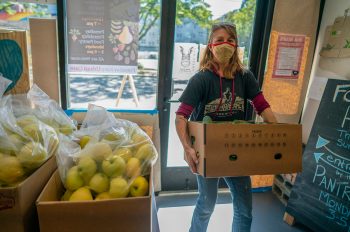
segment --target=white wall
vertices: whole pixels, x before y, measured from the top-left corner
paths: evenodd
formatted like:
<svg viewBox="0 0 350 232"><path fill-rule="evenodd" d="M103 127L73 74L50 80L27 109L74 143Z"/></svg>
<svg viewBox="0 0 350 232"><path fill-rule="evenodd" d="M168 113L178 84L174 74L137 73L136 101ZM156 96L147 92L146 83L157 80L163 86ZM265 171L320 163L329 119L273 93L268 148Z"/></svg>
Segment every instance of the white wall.
<svg viewBox="0 0 350 232"><path fill-rule="evenodd" d="M350 80L350 58L324 58L319 55L325 38L326 27L332 25L336 17L344 16L344 11L348 8L350 8L350 4L349 0L326 0L319 33L315 53L306 100L305 101L301 122L303 126L303 143L306 144L317 112L325 85L329 78ZM337 73L336 72L324 69L327 65L332 70L344 70ZM348 18L350 15L350 11L349 9Z"/></svg>

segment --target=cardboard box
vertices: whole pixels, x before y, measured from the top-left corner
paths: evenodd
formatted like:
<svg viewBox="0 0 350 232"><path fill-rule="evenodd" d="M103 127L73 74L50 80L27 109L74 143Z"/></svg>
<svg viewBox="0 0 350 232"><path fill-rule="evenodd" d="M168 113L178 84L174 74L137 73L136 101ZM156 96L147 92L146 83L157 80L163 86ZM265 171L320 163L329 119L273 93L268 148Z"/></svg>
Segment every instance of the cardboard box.
<svg viewBox="0 0 350 232"><path fill-rule="evenodd" d="M200 174L206 177L241 176L274 174L300 172L302 167L302 146L301 125L295 124L243 124L221 123L204 124L200 122L189 122L189 131L193 146L199 157L198 169Z"/></svg>
<svg viewBox="0 0 350 232"><path fill-rule="evenodd" d="M40 232L63 232L77 232L75 231L94 232L99 231L144 232L157 231L158 226L154 195L154 183L153 170L149 178L149 195L142 197L133 197L107 200L95 201L73 202L59 201L64 192L64 188L57 170L50 179L37 200L37 206L40 228ZM126 119L136 123L141 127L147 128L147 126L152 126L152 139L160 157L159 140L159 136L158 115L123 113L114 113L119 118ZM85 113L81 112L75 113L71 116L80 123L83 120Z"/></svg>
<svg viewBox="0 0 350 232"><path fill-rule="evenodd" d="M149 195L142 197L134 197L95 201L85 201L77 202L59 201L65 190L57 170L52 176L37 200L37 207L41 232L74 232L78 231L91 232L101 231L106 232L111 231L115 232L118 231L122 232L126 231L131 232L150 232L152 221L152 181L150 181Z"/></svg>
<svg viewBox="0 0 350 232"><path fill-rule="evenodd" d="M16 187L0 188L0 231L9 231L13 232L22 231L26 231L30 232L39 230L35 201L41 192L50 177L56 168L57 168L55 156L50 157L43 165Z"/></svg>

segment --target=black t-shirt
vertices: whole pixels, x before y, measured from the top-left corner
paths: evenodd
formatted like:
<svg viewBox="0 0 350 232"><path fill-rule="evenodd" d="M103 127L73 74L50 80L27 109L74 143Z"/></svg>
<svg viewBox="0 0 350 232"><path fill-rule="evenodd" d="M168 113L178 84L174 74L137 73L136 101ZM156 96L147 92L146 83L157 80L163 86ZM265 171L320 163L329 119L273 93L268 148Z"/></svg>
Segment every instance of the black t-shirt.
<svg viewBox="0 0 350 232"><path fill-rule="evenodd" d="M237 73L234 79L221 78L222 88L222 99L220 96L220 77L211 71L207 70L205 71L200 71L191 78L186 88L179 99L180 102L190 105L194 107L194 111L192 112L190 120L195 121L202 121L203 117L207 115L211 117L215 121L230 121L235 119L240 120L245 120L245 107L247 100L251 100L261 92L257 81L249 70L246 70L242 73ZM234 96L232 102L232 86L234 86Z"/></svg>

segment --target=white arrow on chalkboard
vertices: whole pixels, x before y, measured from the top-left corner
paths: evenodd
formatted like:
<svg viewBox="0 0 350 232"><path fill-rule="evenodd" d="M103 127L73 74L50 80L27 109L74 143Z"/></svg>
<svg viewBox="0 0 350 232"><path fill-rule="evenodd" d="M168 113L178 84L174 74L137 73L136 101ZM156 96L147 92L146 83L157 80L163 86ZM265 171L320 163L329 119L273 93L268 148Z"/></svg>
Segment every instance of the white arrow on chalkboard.
<svg viewBox="0 0 350 232"><path fill-rule="evenodd" d="M323 138L319 135L318 138L316 145L316 147L317 149L327 145L329 142L330 144L330 141Z"/></svg>
<svg viewBox="0 0 350 232"><path fill-rule="evenodd" d="M348 172L344 170L343 170L339 167L335 166L322 157L325 154L323 153L314 153L314 157L316 161L316 163L319 163L319 160L321 160L329 165L342 172L350 175L350 172Z"/></svg>
<svg viewBox="0 0 350 232"><path fill-rule="evenodd" d="M315 156L316 163L318 163L321 157L324 153L314 153L314 158ZM323 160L323 159L322 158L322 160Z"/></svg>

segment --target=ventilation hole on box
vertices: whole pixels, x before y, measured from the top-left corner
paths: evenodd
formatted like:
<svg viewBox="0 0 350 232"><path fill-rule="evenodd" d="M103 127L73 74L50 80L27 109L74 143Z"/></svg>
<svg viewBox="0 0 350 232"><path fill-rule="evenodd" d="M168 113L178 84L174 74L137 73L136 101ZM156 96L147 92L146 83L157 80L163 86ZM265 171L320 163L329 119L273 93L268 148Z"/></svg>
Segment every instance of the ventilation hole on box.
<svg viewBox="0 0 350 232"><path fill-rule="evenodd" d="M280 160L282 158L282 154L280 153L276 153L274 156L274 157L276 160Z"/></svg>
<svg viewBox="0 0 350 232"><path fill-rule="evenodd" d="M229 160L232 161L236 161L238 158L236 154L232 154L230 155L229 156Z"/></svg>

